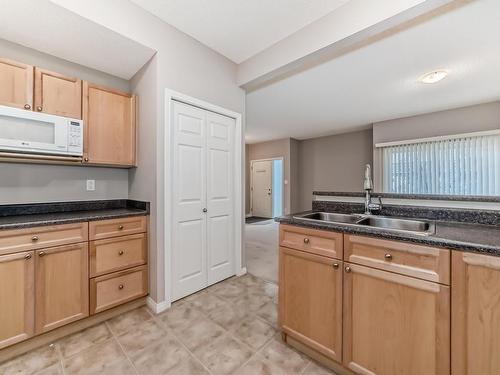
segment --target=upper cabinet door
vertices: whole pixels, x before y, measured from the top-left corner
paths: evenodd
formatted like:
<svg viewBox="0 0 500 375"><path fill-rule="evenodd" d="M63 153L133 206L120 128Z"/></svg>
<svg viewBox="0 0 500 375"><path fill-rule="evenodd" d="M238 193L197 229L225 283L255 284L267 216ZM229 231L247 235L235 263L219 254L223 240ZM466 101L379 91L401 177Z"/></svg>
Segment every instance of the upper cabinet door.
<svg viewBox="0 0 500 375"><path fill-rule="evenodd" d="M500 258L479 254L460 252L452 253L452 368L452 375L495 375L500 373L500 358L499 354L500 340Z"/></svg>
<svg viewBox="0 0 500 375"><path fill-rule="evenodd" d="M345 263L344 291L343 364L354 372L361 375L450 375L450 288L440 284L357 265Z"/></svg>
<svg viewBox="0 0 500 375"><path fill-rule="evenodd" d="M33 66L16 62L6 59L0 58L0 105L3 105L31 110L33 105L33 78L34 70Z"/></svg>
<svg viewBox="0 0 500 375"><path fill-rule="evenodd" d="M92 84L84 81L83 86L83 117L85 130L84 151L84 161L89 163L111 165L134 166L136 161L135 157L136 135L136 96Z"/></svg>
<svg viewBox="0 0 500 375"><path fill-rule="evenodd" d="M66 117L81 119L82 115L82 82L79 78L69 77L56 73L36 67L35 70L35 111L48 113Z"/></svg>

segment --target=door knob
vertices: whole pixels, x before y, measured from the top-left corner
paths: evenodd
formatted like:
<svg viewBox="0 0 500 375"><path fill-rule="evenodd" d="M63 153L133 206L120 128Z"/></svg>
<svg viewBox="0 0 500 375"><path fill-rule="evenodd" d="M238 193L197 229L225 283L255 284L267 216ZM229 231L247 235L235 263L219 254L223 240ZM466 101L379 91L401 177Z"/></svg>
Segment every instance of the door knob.
<svg viewBox="0 0 500 375"><path fill-rule="evenodd" d="M207 208L203 208L202 212L203 210L203 213L206 213L207 212Z"/></svg>

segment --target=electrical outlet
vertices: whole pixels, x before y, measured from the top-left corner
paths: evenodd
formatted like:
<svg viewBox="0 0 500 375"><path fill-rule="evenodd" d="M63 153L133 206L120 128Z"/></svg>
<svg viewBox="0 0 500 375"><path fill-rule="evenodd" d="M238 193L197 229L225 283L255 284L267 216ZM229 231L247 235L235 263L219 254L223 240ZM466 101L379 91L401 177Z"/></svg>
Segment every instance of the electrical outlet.
<svg viewBox="0 0 500 375"><path fill-rule="evenodd" d="M86 180L86 190L89 191L95 191L95 180Z"/></svg>

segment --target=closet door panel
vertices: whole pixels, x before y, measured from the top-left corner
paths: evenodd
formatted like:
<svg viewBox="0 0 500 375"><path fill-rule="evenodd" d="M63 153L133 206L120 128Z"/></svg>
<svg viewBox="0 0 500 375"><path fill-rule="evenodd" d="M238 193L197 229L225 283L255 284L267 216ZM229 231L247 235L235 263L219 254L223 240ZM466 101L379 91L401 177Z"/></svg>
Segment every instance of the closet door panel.
<svg viewBox="0 0 500 375"><path fill-rule="evenodd" d="M207 112L207 181L208 261L208 283L212 284L234 275L233 243L234 227L233 212L234 208L233 187L234 134L235 120L228 117L209 112Z"/></svg>
<svg viewBox="0 0 500 375"><path fill-rule="evenodd" d="M202 289L207 286L207 276L206 215L203 211L206 206L206 135L205 112L200 109L176 102L173 106L174 173L173 216L174 217L172 262L173 278L173 301Z"/></svg>

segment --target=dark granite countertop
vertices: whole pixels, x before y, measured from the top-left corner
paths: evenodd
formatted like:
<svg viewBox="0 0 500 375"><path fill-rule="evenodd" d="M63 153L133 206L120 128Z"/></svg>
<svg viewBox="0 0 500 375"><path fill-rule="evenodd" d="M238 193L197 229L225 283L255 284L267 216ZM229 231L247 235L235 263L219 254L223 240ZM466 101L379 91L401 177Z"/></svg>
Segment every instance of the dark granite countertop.
<svg viewBox="0 0 500 375"><path fill-rule="evenodd" d="M62 202L33 204L11 205L0 205L0 230L15 229L39 226L74 223L77 222L101 220L137 216L149 215L149 203L129 200L104 200L102 201Z"/></svg>
<svg viewBox="0 0 500 375"><path fill-rule="evenodd" d="M315 222L294 218L292 214L274 219L279 223L295 225L316 229L336 231L402 241L463 251L482 253L490 255L500 256L500 226L468 223L441 221L435 221L436 225L436 230L434 234L429 236L394 232L378 228L359 226L354 226L344 225L340 223L329 223Z"/></svg>

